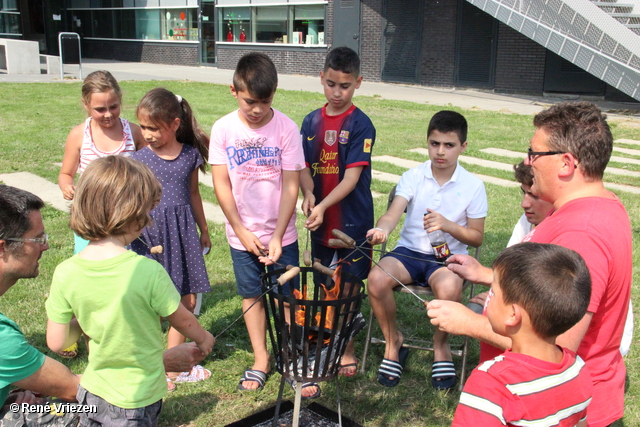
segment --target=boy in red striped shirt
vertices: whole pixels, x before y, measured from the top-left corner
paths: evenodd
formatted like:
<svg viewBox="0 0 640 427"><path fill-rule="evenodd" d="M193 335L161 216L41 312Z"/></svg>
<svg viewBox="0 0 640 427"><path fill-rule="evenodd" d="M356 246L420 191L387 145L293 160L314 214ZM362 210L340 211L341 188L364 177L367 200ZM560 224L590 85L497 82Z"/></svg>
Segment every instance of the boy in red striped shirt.
<svg viewBox="0 0 640 427"><path fill-rule="evenodd" d="M515 245L503 251L493 263L494 275L486 310L493 332L511 338L513 347L501 355L479 365L472 373L464 388L454 417L453 426L504 426L539 425L569 427L586 427L586 410L592 395L592 380L583 360L572 351L555 345L556 337L571 328L584 316L590 300L591 282L589 271L583 259L577 252L557 245L527 242Z"/></svg>

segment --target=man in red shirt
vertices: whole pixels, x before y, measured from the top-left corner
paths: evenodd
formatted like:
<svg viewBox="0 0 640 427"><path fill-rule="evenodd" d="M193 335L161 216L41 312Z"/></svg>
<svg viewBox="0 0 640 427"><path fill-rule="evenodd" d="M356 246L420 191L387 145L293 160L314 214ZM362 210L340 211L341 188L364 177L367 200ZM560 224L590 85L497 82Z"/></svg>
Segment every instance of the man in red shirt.
<svg viewBox="0 0 640 427"><path fill-rule="evenodd" d="M591 102L576 103L561 103L539 113L534 119L535 133L531 139L526 164L531 165L534 178L532 193L554 205L554 212L525 237L524 241L558 244L577 251L585 260L592 278L592 295L586 315L579 323L557 338L557 344L575 351L586 363L594 382L593 399L588 409L589 427L607 426L623 416L624 404L624 386L626 370L619 349L629 302L632 270L631 228L626 210L616 195L605 189L602 178L612 151L613 139L605 116ZM474 337L481 341L481 362L490 359L511 347L510 339L495 334L485 316L476 314L462 305L454 302L435 300L427 305L432 324L449 333ZM492 282L493 272L470 257L456 255L449 260L448 267L465 279L487 285Z"/></svg>

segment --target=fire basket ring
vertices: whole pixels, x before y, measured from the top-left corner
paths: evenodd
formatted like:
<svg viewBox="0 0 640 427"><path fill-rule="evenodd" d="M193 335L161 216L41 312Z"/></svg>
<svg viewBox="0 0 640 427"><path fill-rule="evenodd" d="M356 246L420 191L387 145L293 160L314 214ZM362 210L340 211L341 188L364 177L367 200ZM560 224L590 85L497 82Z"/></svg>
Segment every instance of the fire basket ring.
<svg viewBox="0 0 640 427"><path fill-rule="evenodd" d="M285 380L300 382L320 382L329 380L337 376L340 366L341 359L348 343L364 326L365 321L360 312L362 300L366 297L364 284L362 280L338 267L332 275L322 274L332 270L323 267L322 272L310 267L301 267L297 276L282 284L276 280L287 271L281 268L262 275L262 288L266 293L265 308L267 328L271 341L277 370L283 377L278 400L280 404ZM295 290L291 296L283 295L283 285ZM338 390L338 409L340 414L339 392Z"/></svg>

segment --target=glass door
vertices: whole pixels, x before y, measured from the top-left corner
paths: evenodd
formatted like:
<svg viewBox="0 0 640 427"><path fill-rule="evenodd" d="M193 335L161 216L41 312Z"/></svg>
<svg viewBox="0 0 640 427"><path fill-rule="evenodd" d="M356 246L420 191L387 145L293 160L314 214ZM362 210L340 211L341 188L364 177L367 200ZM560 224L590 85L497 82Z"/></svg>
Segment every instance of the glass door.
<svg viewBox="0 0 640 427"><path fill-rule="evenodd" d="M215 46L216 33L215 26L215 0L202 0L201 5L201 27L202 31L201 38L201 65L212 65L216 63Z"/></svg>

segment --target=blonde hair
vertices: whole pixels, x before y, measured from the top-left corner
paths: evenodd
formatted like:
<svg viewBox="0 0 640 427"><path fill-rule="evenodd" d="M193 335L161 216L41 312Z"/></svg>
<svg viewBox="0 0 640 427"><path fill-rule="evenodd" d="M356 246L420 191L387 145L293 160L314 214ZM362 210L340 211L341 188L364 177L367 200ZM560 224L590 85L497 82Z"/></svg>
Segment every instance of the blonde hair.
<svg viewBox="0 0 640 427"><path fill-rule="evenodd" d="M108 156L94 160L89 164L79 180L71 210L70 227L78 236L88 240L98 240L106 237L123 235L130 231L132 226L139 231L151 222L149 213L159 202L161 195L161 185L147 166L140 162L123 156Z"/></svg>
<svg viewBox="0 0 640 427"><path fill-rule="evenodd" d="M111 91L117 96L120 102L122 102L122 92L118 83L111 73L105 70L101 70L90 73L83 82L82 89L82 96L83 102L87 105L89 105L91 101L91 95L94 93L101 93Z"/></svg>

